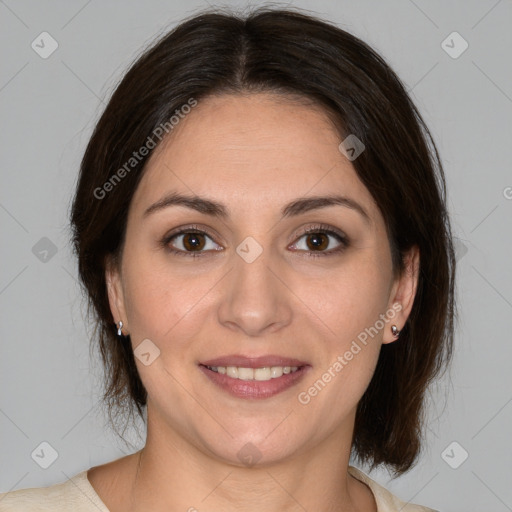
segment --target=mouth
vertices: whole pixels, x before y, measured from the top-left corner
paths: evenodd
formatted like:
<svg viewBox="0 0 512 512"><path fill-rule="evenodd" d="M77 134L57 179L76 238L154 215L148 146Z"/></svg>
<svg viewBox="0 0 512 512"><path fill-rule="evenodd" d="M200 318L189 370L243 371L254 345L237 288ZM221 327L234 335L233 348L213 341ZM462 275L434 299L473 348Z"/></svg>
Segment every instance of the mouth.
<svg viewBox="0 0 512 512"><path fill-rule="evenodd" d="M269 367L253 368L230 366L205 366L210 370L234 379L249 381L268 381L272 379L279 378L286 374L295 373L300 368L296 366L291 367L289 366L277 366Z"/></svg>
<svg viewBox="0 0 512 512"><path fill-rule="evenodd" d="M203 362L198 364L200 369L206 377L221 389L236 397L250 399L268 398L285 391L299 382L311 367L308 363L294 359L277 356L265 356L254 358L234 355Z"/></svg>

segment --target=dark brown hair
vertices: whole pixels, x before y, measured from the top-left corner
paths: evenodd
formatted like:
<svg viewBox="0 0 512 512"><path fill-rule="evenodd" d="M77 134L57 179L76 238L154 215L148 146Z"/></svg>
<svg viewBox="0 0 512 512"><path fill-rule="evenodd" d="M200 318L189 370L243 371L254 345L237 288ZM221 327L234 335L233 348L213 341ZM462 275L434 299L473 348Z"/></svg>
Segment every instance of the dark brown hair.
<svg viewBox="0 0 512 512"><path fill-rule="evenodd" d="M398 77L374 50L357 38L331 24L298 11L260 8L244 16L222 11L203 12L183 22L144 51L121 80L97 124L84 154L71 215L74 247L78 258L79 274L97 323L97 338L105 369L104 400L112 420L112 412L142 414L148 395L139 377L130 344L118 341L107 297L104 266L107 255L119 256L126 227L128 208L151 152L127 169L126 164L139 148L184 105L194 98L197 102L210 95L271 92L303 98L323 107L344 137L354 133L367 149L351 164L375 200L385 220L396 274L405 271L401 255L415 244L420 250L419 284L412 311L398 341L382 346L375 373L357 408L352 453L363 463L388 465L399 475L415 463L421 447L425 393L429 384L447 366L452 354L455 309L454 294L455 261L447 209L444 173L433 138ZM123 167L122 179L112 181Z"/></svg>

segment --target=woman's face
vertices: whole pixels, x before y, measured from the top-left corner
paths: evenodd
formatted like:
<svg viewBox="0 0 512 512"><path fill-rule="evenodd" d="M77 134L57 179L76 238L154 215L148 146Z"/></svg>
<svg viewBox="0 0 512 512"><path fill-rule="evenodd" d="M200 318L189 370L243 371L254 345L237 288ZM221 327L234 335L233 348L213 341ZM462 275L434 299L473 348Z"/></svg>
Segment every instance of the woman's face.
<svg viewBox="0 0 512 512"><path fill-rule="evenodd" d="M415 283L410 273L396 281L393 276L390 250L383 218L367 189L358 178L349 159L338 149L341 141L323 111L268 94L211 97L199 103L172 131L172 137L154 151L131 204L121 264L107 271L111 308L116 321L122 320L135 350L137 367L148 394L149 429L162 435L178 436L210 456L236 464L270 462L301 454L334 437L350 440L356 406L372 378L382 343L394 341L390 328L393 323L401 329L411 308ZM188 201L172 201L172 197L187 196ZM339 195L339 201L321 200Z"/></svg>

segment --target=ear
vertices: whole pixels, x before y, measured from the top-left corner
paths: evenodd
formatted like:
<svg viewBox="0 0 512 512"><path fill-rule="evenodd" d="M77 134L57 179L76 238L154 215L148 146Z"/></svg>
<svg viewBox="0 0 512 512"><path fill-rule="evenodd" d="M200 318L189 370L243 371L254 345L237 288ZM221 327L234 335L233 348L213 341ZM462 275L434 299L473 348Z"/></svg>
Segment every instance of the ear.
<svg viewBox="0 0 512 512"><path fill-rule="evenodd" d="M395 316L387 322L383 338L383 343L391 343L398 339L391 333L391 326L396 325L399 330L402 330L411 312L417 290L420 264L420 255L418 246L414 245L408 252L403 255L404 266L404 270L395 280L393 284L390 296L390 302L388 305L388 311L392 310L396 312Z"/></svg>
<svg viewBox="0 0 512 512"><path fill-rule="evenodd" d="M129 331L128 320L126 314L124 296L120 271L118 263L113 256L110 255L105 258L105 275L110 309L115 323L118 324L121 320L123 323L122 333L126 335Z"/></svg>

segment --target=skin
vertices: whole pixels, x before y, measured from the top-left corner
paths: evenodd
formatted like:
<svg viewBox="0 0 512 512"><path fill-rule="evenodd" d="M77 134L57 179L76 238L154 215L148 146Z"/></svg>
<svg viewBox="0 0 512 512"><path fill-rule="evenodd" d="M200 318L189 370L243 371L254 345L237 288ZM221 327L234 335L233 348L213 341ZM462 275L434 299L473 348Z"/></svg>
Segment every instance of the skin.
<svg viewBox="0 0 512 512"><path fill-rule="evenodd" d="M88 479L112 512L152 510L213 511L377 511L371 489L347 473L356 406L372 378L382 343L392 343L391 323L401 329L410 313L416 290L419 259L417 247L405 255L406 272L395 278L384 220L368 190L358 178L350 161L337 149L342 139L321 109L267 93L211 97L200 102L153 153L130 206L125 243L119 264L109 262L106 272L111 309L115 321L122 321L134 348L148 338L161 352L148 367L136 358L139 373L148 393L147 441L142 451L89 470ZM234 353L252 356L275 354L305 360L312 366L301 383L271 398L255 400L236 398L215 386L198 368L198 362ZM306 405L299 403L297 394L310 388L362 332L395 304L403 309ZM144 211L171 191L202 196L225 204L230 216L223 220L182 206L169 206L144 217ZM281 218L281 208L296 198L329 195L334 191L358 202L369 214L369 223L354 209L336 205L307 212L295 217ZM305 228L320 223L341 230L350 239L342 252L307 258L311 235L302 235ZM166 246L160 242L173 229L194 224L215 236L205 235L202 258L173 255L168 248L187 250L180 235ZM264 250L256 260L249 264L235 252L238 245L250 235ZM258 450L262 458L250 468L236 455L248 442ZM326 234L324 253L342 245L335 237Z"/></svg>

